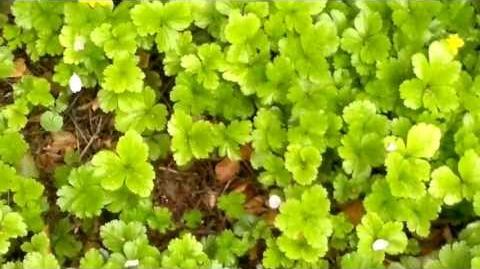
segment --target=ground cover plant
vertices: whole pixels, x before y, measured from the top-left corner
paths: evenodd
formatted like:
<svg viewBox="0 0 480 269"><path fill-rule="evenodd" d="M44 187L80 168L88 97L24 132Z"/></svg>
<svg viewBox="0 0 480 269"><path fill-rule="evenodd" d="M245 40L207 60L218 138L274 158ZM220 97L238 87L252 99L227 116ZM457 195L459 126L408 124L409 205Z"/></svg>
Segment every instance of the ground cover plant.
<svg viewBox="0 0 480 269"><path fill-rule="evenodd" d="M108 0L38 1L1 1L0 10L0 264L1 269L110 268L220 269L225 268L460 269L480 269L480 12L478 1L459 0L243 1L231 0L201 1L113 1Z"/></svg>

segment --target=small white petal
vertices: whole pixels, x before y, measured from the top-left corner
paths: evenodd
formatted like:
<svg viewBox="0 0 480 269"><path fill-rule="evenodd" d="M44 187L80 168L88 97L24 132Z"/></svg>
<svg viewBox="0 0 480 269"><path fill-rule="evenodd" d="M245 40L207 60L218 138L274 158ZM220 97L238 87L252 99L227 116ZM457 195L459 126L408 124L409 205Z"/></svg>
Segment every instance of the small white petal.
<svg viewBox="0 0 480 269"><path fill-rule="evenodd" d="M85 42L86 42L85 38L82 36L76 36L74 42L73 47L74 51L80 51L84 50L85 46Z"/></svg>
<svg viewBox="0 0 480 269"><path fill-rule="evenodd" d="M75 73L73 73L69 80L69 85L70 89L73 93L77 93L81 91L83 85L82 84L81 78Z"/></svg>
<svg viewBox="0 0 480 269"><path fill-rule="evenodd" d="M396 150L397 150L397 145L395 143L391 142L387 145L386 151L387 150L388 152L392 152Z"/></svg>
<svg viewBox="0 0 480 269"><path fill-rule="evenodd" d="M382 251L389 247L389 242L387 240L381 239L376 239L372 245L372 249L375 251Z"/></svg>
<svg viewBox="0 0 480 269"><path fill-rule="evenodd" d="M275 209L279 208L282 202L281 198L277 195L275 194L271 194L268 200L268 205L271 209Z"/></svg>
<svg viewBox="0 0 480 269"><path fill-rule="evenodd" d="M136 267L139 265L139 260L137 259L133 260L127 260L124 265L125 268Z"/></svg>

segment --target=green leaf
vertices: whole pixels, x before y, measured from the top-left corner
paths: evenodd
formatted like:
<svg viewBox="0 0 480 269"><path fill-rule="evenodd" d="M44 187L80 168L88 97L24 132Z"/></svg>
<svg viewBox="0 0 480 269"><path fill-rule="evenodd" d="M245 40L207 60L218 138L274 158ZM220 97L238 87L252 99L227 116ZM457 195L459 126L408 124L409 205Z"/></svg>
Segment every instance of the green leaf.
<svg viewBox="0 0 480 269"><path fill-rule="evenodd" d="M202 212L196 209L192 209L194 210L187 211L183 216L182 219L187 227L191 229L195 229L196 228L201 224L203 216Z"/></svg>
<svg viewBox="0 0 480 269"><path fill-rule="evenodd" d="M162 267L166 268L179 269L195 269L197 268L204 269L208 268L209 260L207 255L203 252L203 248L202 244L195 239L191 234L187 233L182 236L178 238L171 240L161 262Z"/></svg>
<svg viewBox="0 0 480 269"><path fill-rule="evenodd" d="M21 249L25 252L30 253L34 252L38 252L43 254L47 254L51 251L50 246L50 241L46 233L45 232L41 232L32 236L30 242L26 242L21 245Z"/></svg>
<svg viewBox="0 0 480 269"><path fill-rule="evenodd" d="M104 265L104 259L102 255L98 249L92 248L86 252L84 257L80 260L80 264L79 268L81 269L100 268Z"/></svg>
<svg viewBox="0 0 480 269"><path fill-rule="evenodd" d="M422 197L426 193L424 182L428 181L430 177L430 164L425 160L414 158L406 158L397 152L392 152L387 157L385 163L387 170L386 180L389 184L390 189L393 195L397 197L414 198Z"/></svg>
<svg viewBox="0 0 480 269"><path fill-rule="evenodd" d="M333 233L332 221L329 219L330 203L325 189L318 185L313 185L305 190L301 195L300 199L289 198L280 206L280 212L275 221L275 225L283 234L279 239L279 248L290 258L299 259L303 259L308 262L312 262L323 256L328 250L327 238Z"/></svg>
<svg viewBox="0 0 480 269"><path fill-rule="evenodd" d="M2 46L0 48L0 63L1 61L0 68L0 78L5 78L10 77L13 73L15 69L15 68L13 60L13 56L12 52L6 47Z"/></svg>
<svg viewBox="0 0 480 269"><path fill-rule="evenodd" d="M422 54L417 53L411 57L414 72L417 78L415 79L407 80L401 84L400 89L401 96L406 106L413 109L424 107L435 113L439 111L444 112L450 112L457 108L459 103L455 85L460 76L461 66L459 62L453 60L453 55L447 47L446 42L436 41L429 46L428 59Z"/></svg>
<svg viewBox="0 0 480 269"><path fill-rule="evenodd" d="M427 194L419 199L406 199L401 202L405 205L407 210L399 216L401 219L406 221L407 227L410 231L415 232L420 236L425 237L429 235L430 229L431 221L437 219L441 208L441 203L437 200Z"/></svg>
<svg viewBox="0 0 480 269"><path fill-rule="evenodd" d="M155 207L153 211L153 214L148 218L147 222L149 227L154 229L161 233L163 233L170 229L172 225L172 214L168 208L162 207Z"/></svg>
<svg viewBox="0 0 480 269"><path fill-rule="evenodd" d="M185 68L187 72L195 74L198 82L202 84L205 88L210 90L218 88L219 84L219 74L216 72L223 70L224 64L224 56L221 47L216 44L204 44L198 47L198 51L197 54L189 54L182 57L180 62L181 67Z"/></svg>
<svg viewBox="0 0 480 269"><path fill-rule="evenodd" d="M10 207L6 205L2 202L0 210L0 254L5 254L9 251L10 243L10 239L16 238L22 236L27 236L27 226L24 221L24 220L20 214L16 212L12 212Z"/></svg>
<svg viewBox="0 0 480 269"><path fill-rule="evenodd" d="M458 170L462 180L463 184L463 192L465 197L470 198L480 190L480 173L478 170L480 163L480 159L478 155L475 151L471 150L467 150L464 154L460 159L458 163Z"/></svg>
<svg viewBox="0 0 480 269"><path fill-rule="evenodd" d="M365 208L367 212L374 212L384 220L388 221L397 219L398 215L406 214L406 205L398 198L392 195L389 186L388 182L381 180L376 180L372 187L370 192L366 197L363 202Z"/></svg>
<svg viewBox="0 0 480 269"><path fill-rule="evenodd" d="M14 183L13 189L15 193L13 198L16 204L21 207L27 207L29 203L35 202L33 203L38 203L43 194L44 186L39 182L34 179L30 178L18 178Z"/></svg>
<svg viewBox="0 0 480 269"><path fill-rule="evenodd" d="M462 191L462 185L460 180L447 166L443 166L438 168L432 172L432 180L429 188L429 192L432 196L436 198L443 199L444 203L448 205L452 205L461 201L463 196Z"/></svg>
<svg viewBox="0 0 480 269"><path fill-rule="evenodd" d="M42 127L43 128L47 131L52 132L56 132L61 130L63 125L63 117L59 114L55 112L50 111L46 111L41 115L40 119L40 123Z"/></svg>
<svg viewBox="0 0 480 269"><path fill-rule="evenodd" d="M389 54L391 44L386 34L382 32L383 25L381 16L378 12L363 10L356 15L354 22L354 28L349 28L344 31L341 42L342 44L342 48L348 52L358 56L363 63L371 64L377 61L385 59Z"/></svg>
<svg viewBox="0 0 480 269"><path fill-rule="evenodd" d="M250 39L254 37L254 36L260 28L260 23L261 23L259 19L256 15L251 13L244 15L235 12L230 15L229 21L225 28L225 37L227 41L233 44L240 44L244 43Z"/></svg>
<svg viewBox="0 0 480 269"><path fill-rule="evenodd" d="M9 105L5 106L3 110L1 111L3 116L7 121L8 128L14 131L18 131L25 127L28 121L27 116L30 111L27 101L21 98L21 100Z"/></svg>
<svg viewBox="0 0 480 269"><path fill-rule="evenodd" d="M343 158L343 167L346 172L353 175L354 178L364 178L369 176L372 168L380 165L384 162L385 152L382 140L387 133L388 129L388 121L386 117L377 113L377 109L374 103L367 101L362 101L358 100L351 103L343 109L343 118L348 125L348 132L341 140L342 146L338 148L339 155Z"/></svg>
<svg viewBox="0 0 480 269"><path fill-rule="evenodd" d="M118 220L114 220L107 223L101 227L100 231L100 235L103 241L103 244L110 250L114 252L121 252L124 246L128 242L133 241L139 239L146 239L146 230L144 226L137 222L126 223Z"/></svg>
<svg viewBox="0 0 480 269"><path fill-rule="evenodd" d="M252 141L255 152L272 152L279 153L283 152L287 138L287 134L282 121L282 116L280 110L275 108L270 109L260 109L257 113L254 120L254 129L252 135Z"/></svg>
<svg viewBox="0 0 480 269"><path fill-rule="evenodd" d="M13 189L15 185L18 178L16 171L14 168L0 161L0 192L2 193L7 192L12 189Z"/></svg>
<svg viewBox="0 0 480 269"><path fill-rule="evenodd" d="M223 128L223 124L220 129L222 138L219 144L219 154L222 156L226 156L233 160L240 159L240 147L251 141L252 122L248 121L239 121L235 120L230 123L227 127Z"/></svg>
<svg viewBox="0 0 480 269"><path fill-rule="evenodd" d="M148 147L141 136L137 132L130 130L124 136L120 138L116 148L116 153L109 151L102 151L96 154L92 159L92 163L95 168L95 176L101 177L101 186L108 190L117 190L125 184L129 190L141 197L148 197L153 188L153 181L155 174L152 166L148 161Z"/></svg>
<svg viewBox="0 0 480 269"><path fill-rule="evenodd" d="M143 101L138 109L134 109L132 108L118 111L115 120L115 126L117 130L124 132L128 131L130 129L136 130L137 132L142 133L147 130L150 131L160 131L164 129L166 124L167 110L166 105L156 103L156 98L155 93L150 87L146 87L141 94L142 98L141 101ZM129 100L118 100L119 105L124 102L128 103Z"/></svg>
<svg viewBox="0 0 480 269"><path fill-rule="evenodd" d="M141 69L137 65L138 60L132 56L127 57L123 57L115 59L112 64L105 68L103 73L104 79L102 83L102 87L107 90L117 93L122 93L126 91L133 92L141 92L143 88L143 80L145 76Z"/></svg>
<svg viewBox="0 0 480 269"><path fill-rule="evenodd" d="M440 129L434 125L430 124L420 123L413 126L409 131L407 137L406 149L408 154L418 158L424 158L428 159L433 157L440 145L440 141L442 134Z"/></svg>
<svg viewBox="0 0 480 269"><path fill-rule="evenodd" d="M106 195L100 184L101 179L94 174L94 169L89 166L82 166L71 171L68 177L68 184L61 187L57 192L58 198L57 203L62 210L70 212L80 218L91 218L100 215L102 209L106 202Z"/></svg>
<svg viewBox="0 0 480 269"><path fill-rule="evenodd" d="M246 199L244 194L243 193L235 192L231 192L233 193L226 194L219 197L218 202L218 207L225 212L226 215L230 218L234 219L238 219L242 217L246 214L244 207L245 199Z"/></svg>
<svg viewBox="0 0 480 269"><path fill-rule="evenodd" d="M31 252L33 253L28 253L25 257L23 263L23 267L26 268L43 268L60 269L60 266L57 260L54 255L50 253L46 254L42 254L38 252Z"/></svg>
<svg viewBox="0 0 480 269"><path fill-rule="evenodd" d="M314 147L306 147L290 146L287 151L285 155L285 166L293 175L293 179L298 183L302 185L309 185L316 179L318 171L317 170L321 163L322 159L319 151Z"/></svg>
<svg viewBox="0 0 480 269"><path fill-rule="evenodd" d="M122 173L122 166L120 158L114 153L109 151L101 151L94 155L92 160L92 164L95 168L95 177L102 178L101 183L102 187L108 190L116 190L120 188L123 184L125 179Z"/></svg>
<svg viewBox="0 0 480 269"><path fill-rule="evenodd" d="M235 266L237 263L237 259L245 254L248 250L249 246L247 242L235 236L231 230L226 230L214 238L210 246L207 245L206 252L210 254L216 260L225 266Z"/></svg>
<svg viewBox="0 0 480 269"><path fill-rule="evenodd" d="M214 125L207 121L201 120L194 122L191 117L181 110L174 112L168 124L168 133L172 136L171 145L174 157L178 165L184 165L194 158L200 159L203 158L207 158L217 145L217 141L216 139L218 134Z"/></svg>
<svg viewBox="0 0 480 269"><path fill-rule="evenodd" d="M438 269L461 268L470 268L470 262L471 258L470 249L464 242L456 242L451 244L445 245L440 251L438 255L438 259L434 260L430 260L426 262L425 267L427 269Z"/></svg>
<svg viewBox="0 0 480 269"><path fill-rule="evenodd" d="M348 253L343 256L341 262L341 268L344 269L381 269L385 268L381 261L383 261L382 256L377 253L362 253L357 251L357 252Z"/></svg>
<svg viewBox="0 0 480 269"><path fill-rule="evenodd" d="M301 238L297 239L293 239L283 235L277 238L277 243L280 249L285 255L288 259L295 260L299 260L304 261L308 263L314 263L318 261L319 257L323 256L325 252L325 248L316 248L307 243L306 240Z"/></svg>
<svg viewBox="0 0 480 269"><path fill-rule="evenodd" d="M61 219L57 224L53 232L52 243L56 257L62 262L66 257L71 259L77 257L82 249L82 244L74 235L74 231L75 227L72 225L68 219Z"/></svg>
<svg viewBox="0 0 480 269"><path fill-rule="evenodd" d="M0 137L0 159L9 164L14 165L18 164L26 154L28 149L28 145L25 141L23 137L20 133L12 132L4 132Z"/></svg>
<svg viewBox="0 0 480 269"><path fill-rule="evenodd" d="M300 33L307 29L311 24L313 15L316 15L322 11L325 7L327 1L321 0L322 1L308 2L284 1L279 2L275 2L275 6L278 10L279 14L282 18L289 32L294 30Z"/></svg>
<svg viewBox="0 0 480 269"><path fill-rule="evenodd" d="M27 227L21 215L15 212L11 212L5 213L6 212L2 213L4 214L1 220L0 225L2 229L2 235L7 237L8 238L13 238L21 236L25 236L27 233Z"/></svg>
<svg viewBox="0 0 480 269"><path fill-rule="evenodd" d="M50 91L50 83L46 79L42 78L38 78L30 75L22 76L22 79L18 83L14 85L14 92L15 98L26 98L27 101L33 105L41 105L45 107L51 107L54 103L54 99Z"/></svg>
<svg viewBox="0 0 480 269"><path fill-rule="evenodd" d="M106 54L109 58L114 59L125 57L133 56L137 48L136 35L136 30L134 26L130 23L121 23L113 26L110 24L104 23L97 28L91 32L90 36L92 40L96 45L101 47L105 50Z"/></svg>
<svg viewBox="0 0 480 269"><path fill-rule="evenodd" d="M400 222L383 222L377 214L369 213L363 217L361 225L357 226L357 234L359 238L358 249L359 253L367 253L373 251L386 253L395 255L404 252L407 246L408 241L407 237L403 232L403 224ZM383 240L384 244L377 246L379 241Z"/></svg>
<svg viewBox="0 0 480 269"><path fill-rule="evenodd" d="M142 36L144 36L156 34L156 39L157 45L160 51L167 51L176 47L176 43L178 36L178 31L188 28L192 20L191 7L188 3L180 2L170 2L165 4L158 2L151 3L144 3L136 5L130 12L133 22L137 28L138 33Z"/></svg>
<svg viewBox="0 0 480 269"><path fill-rule="evenodd" d="M425 86L423 82L419 79L412 79L404 82L400 85L400 93L406 107L413 109L418 109L422 107L423 101L423 95L425 90Z"/></svg>

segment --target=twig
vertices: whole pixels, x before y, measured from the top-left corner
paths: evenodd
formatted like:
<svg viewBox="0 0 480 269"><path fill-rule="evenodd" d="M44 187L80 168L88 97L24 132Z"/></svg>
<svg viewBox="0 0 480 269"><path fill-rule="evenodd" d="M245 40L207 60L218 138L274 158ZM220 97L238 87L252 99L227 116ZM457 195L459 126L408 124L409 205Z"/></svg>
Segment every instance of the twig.
<svg viewBox="0 0 480 269"><path fill-rule="evenodd" d="M70 112L71 111L78 100L80 96L80 95L77 94L64 112L66 114Z"/></svg>
<svg viewBox="0 0 480 269"><path fill-rule="evenodd" d="M85 110L90 109L95 102L95 100L93 100L76 108L77 111L81 111Z"/></svg>
<svg viewBox="0 0 480 269"><path fill-rule="evenodd" d="M80 159L84 159L83 158L87 151L91 146L96 139L97 139L100 132L101 132L103 125L103 121L101 117L100 119L95 132L90 138L90 139L87 144L82 151L80 155Z"/></svg>
<svg viewBox="0 0 480 269"><path fill-rule="evenodd" d="M88 144L88 141L78 125L76 121L71 114L68 114L69 117L73 124L74 124L76 132L78 133L76 134L80 134L80 135L86 144L87 142Z"/></svg>
<svg viewBox="0 0 480 269"><path fill-rule="evenodd" d="M194 172L190 172L186 171L186 172L176 170L169 167L161 166L159 166L158 169L162 171L164 171L175 174L182 175L189 175L198 176L198 174Z"/></svg>
<svg viewBox="0 0 480 269"><path fill-rule="evenodd" d="M228 188L229 188L231 184L234 179L230 179L230 181L229 179L222 190L221 194L223 195Z"/></svg>

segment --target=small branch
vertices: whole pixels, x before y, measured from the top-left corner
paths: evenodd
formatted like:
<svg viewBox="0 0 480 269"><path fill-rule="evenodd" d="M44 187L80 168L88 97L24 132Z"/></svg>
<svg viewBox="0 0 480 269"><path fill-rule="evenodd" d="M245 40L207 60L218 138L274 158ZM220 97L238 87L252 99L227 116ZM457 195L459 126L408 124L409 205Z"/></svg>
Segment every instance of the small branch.
<svg viewBox="0 0 480 269"><path fill-rule="evenodd" d="M100 119L95 132L90 138L87 144L82 151L80 155L80 159L83 159L84 156L95 140L98 138L101 131L102 130L103 122L102 118L100 118Z"/></svg>
<svg viewBox="0 0 480 269"><path fill-rule="evenodd" d="M85 143L88 143L88 141L78 125L78 124L71 114L68 114L69 117L73 124L74 124L76 132L81 136Z"/></svg>

